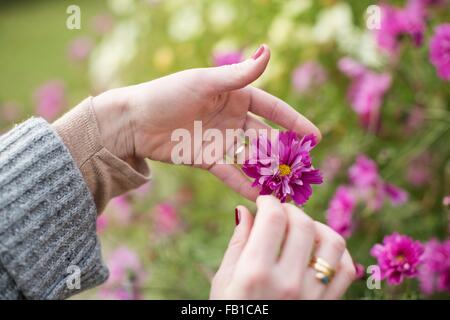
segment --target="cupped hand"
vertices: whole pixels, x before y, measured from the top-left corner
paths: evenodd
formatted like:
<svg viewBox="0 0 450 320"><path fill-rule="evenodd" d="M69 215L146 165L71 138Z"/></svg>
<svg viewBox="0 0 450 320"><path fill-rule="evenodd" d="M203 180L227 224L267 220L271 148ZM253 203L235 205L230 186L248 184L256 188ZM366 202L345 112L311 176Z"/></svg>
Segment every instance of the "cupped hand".
<svg viewBox="0 0 450 320"><path fill-rule="evenodd" d="M338 299L343 295L355 278L355 268L343 238L326 225L314 221L300 209L290 204L282 204L272 196L260 196L257 200L257 212L255 220L245 207L239 206L238 223L218 271L213 279L210 296L211 299ZM335 271L335 275L328 284L322 283L316 276L317 271L310 266L311 257L320 258L327 262Z"/></svg>
<svg viewBox="0 0 450 320"><path fill-rule="evenodd" d="M203 133L208 129L218 129L225 136L225 129L270 129L267 125L253 115L258 115L275 123L286 129L295 131L302 135L313 133L320 139L320 132L313 124L286 103L268 93L248 85L262 75L270 59L270 49L263 44L252 57L238 64L209 68L187 70L145 83L109 91L94 98L94 107L106 147L115 154L125 159L144 158L171 163L171 153L177 142L171 141L172 133L178 129L187 129L194 139L198 139L194 134L194 121L201 121ZM260 191L252 187L249 181L235 165L214 163L195 165L211 172L226 184L250 200L255 200ZM192 142L191 164L197 163L198 157L202 157L200 145L204 149L208 143L204 142L200 144ZM222 160L226 150L218 156L216 160Z"/></svg>

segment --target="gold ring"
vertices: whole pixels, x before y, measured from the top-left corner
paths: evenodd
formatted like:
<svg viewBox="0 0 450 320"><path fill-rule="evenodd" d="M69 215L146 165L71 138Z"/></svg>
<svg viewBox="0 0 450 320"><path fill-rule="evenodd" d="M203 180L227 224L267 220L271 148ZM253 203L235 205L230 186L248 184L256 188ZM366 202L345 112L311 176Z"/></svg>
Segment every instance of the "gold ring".
<svg viewBox="0 0 450 320"><path fill-rule="evenodd" d="M335 271L333 267L323 259L318 257L312 257L309 265L316 271L316 278L326 285L330 283L335 275Z"/></svg>

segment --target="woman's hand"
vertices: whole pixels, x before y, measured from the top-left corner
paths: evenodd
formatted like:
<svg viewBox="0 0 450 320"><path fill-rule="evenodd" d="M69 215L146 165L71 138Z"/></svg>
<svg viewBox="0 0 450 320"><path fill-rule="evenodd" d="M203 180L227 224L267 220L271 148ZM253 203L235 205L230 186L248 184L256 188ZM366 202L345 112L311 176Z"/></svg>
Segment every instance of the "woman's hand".
<svg viewBox="0 0 450 320"><path fill-rule="evenodd" d="M256 129L269 128L266 124L255 118L252 114L261 116L287 129L303 134L314 133L320 140L320 132L313 124L283 101L261 90L248 85L260 77L269 62L270 54L269 48L263 44L252 57L238 64L220 67L188 70L177 73L152 81L128 87L111 90L94 98L94 107L105 146L112 152L123 159L129 161L136 157L172 163L171 154L173 147L178 143L171 141L172 131L182 128L189 130L194 139L194 121L202 121L203 132L211 128L219 129L224 135L226 129ZM255 200L259 192L256 188L252 188L247 178L232 164L213 164L198 166L209 171L249 200ZM203 156L198 148L193 150L191 164L197 158ZM219 155L218 160L222 159L224 155ZM205 142L203 148L207 147Z"/></svg>
<svg viewBox="0 0 450 320"><path fill-rule="evenodd" d="M238 223L220 267L213 280L210 299L337 299L341 297L355 278L355 270L351 256L347 250L344 239L330 228L313 220L298 208L290 204L282 204L275 198L271 196L260 196L257 200L257 213L254 221L248 210L242 206L238 207ZM316 270L309 266L312 257L321 258L337 271L329 284L324 284L316 278Z"/></svg>

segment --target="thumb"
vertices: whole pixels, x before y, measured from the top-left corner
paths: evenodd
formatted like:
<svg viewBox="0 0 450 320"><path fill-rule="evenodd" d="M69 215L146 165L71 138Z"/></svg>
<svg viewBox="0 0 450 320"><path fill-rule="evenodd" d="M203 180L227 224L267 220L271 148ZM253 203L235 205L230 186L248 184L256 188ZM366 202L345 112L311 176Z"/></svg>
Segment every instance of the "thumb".
<svg viewBox="0 0 450 320"><path fill-rule="evenodd" d="M253 223L253 217L247 208L243 206L238 206L236 209L236 221L237 225L228 246L221 264L219 271L224 276L230 276L246 244L252 229Z"/></svg>
<svg viewBox="0 0 450 320"><path fill-rule="evenodd" d="M217 67L208 68L204 69L206 83L211 84L211 88L214 93L220 93L222 92L240 89L250 84L260 77L266 68L270 59L270 48L263 43L255 52L251 57L239 63Z"/></svg>

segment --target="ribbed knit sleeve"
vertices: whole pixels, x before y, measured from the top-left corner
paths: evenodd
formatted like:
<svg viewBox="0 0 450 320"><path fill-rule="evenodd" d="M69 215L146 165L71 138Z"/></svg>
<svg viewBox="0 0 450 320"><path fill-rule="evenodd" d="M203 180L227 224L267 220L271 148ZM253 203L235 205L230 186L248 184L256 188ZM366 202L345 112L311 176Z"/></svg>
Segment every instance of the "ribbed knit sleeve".
<svg viewBox="0 0 450 320"><path fill-rule="evenodd" d="M62 299L103 282L108 278L108 271L102 261L99 241L96 234L96 206L79 170L65 145L50 125L42 119L32 118L0 137L0 299Z"/></svg>

